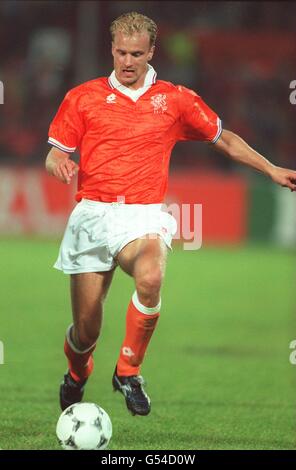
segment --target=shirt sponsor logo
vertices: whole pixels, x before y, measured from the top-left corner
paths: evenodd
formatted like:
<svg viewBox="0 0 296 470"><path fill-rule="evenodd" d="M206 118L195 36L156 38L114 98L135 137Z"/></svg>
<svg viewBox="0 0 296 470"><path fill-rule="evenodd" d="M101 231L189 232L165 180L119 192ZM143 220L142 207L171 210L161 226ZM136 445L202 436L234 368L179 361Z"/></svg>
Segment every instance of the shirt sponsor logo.
<svg viewBox="0 0 296 470"><path fill-rule="evenodd" d="M152 105L154 109L154 113L159 114L159 113L163 113L167 110L166 95L167 94L158 94L151 97L151 105Z"/></svg>
<svg viewBox="0 0 296 470"><path fill-rule="evenodd" d="M106 102L109 104L116 103L116 95L112 93L113 94L108 95L106 98Z"/></svg>

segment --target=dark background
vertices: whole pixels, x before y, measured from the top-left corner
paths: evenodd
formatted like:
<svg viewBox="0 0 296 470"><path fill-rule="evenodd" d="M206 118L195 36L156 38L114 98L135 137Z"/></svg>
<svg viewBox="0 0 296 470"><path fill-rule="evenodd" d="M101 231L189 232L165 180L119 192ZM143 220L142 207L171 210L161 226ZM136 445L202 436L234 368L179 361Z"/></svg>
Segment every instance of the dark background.
<svg viewBox="0 0 296 470"><path fill-rule="evenodd" d="M46 143L49 124L67 90L84 81L100 76L109 75L112 70L111 41L109 29L111 21L124 12L137 11L149 16L160 26L156 50L152 63L158 74L158 78L185 85L194 89L221 117L224 127L241 135L249 144L276 164L296 168L295 159L296 147L294 133L295 106L289 102L290 82L295 79L296 35L295 30L296 4L292 2L267 2L117 1L1 1L0 6L0 79L4 84L5 102L0 108L0 163L15 165L43 165L49 148ZM172 170L194 166L198 168L218 168L222 170L244 172L245 170L217 153L209 146L192 142L177 144L173 153Z"/></svg>

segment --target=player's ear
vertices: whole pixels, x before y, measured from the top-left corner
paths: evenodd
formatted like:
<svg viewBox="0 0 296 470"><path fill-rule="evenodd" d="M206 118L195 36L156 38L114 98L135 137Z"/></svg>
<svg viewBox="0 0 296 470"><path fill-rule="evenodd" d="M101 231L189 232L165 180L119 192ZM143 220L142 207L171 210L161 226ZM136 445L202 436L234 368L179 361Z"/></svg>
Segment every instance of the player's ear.
<svg viewBox="0 0 296 470"><path fill-rule="evenodd" d="M115 47L114 43L112 40L111 47L111 52L113 57L114 57Z"/></svg>
<svg viewBox="0 0 296 470"><path fill-rule="evenodd" d="M155 47L156 46L152 46L150 49L150 50L148 54L148 60L149 62L152 58L154 53Z"/></svg>

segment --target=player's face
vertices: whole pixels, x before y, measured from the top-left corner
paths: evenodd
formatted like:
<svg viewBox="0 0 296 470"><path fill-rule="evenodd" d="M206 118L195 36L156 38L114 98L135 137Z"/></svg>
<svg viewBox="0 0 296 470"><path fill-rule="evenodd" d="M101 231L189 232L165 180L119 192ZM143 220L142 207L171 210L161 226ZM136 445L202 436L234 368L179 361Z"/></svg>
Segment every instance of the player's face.
<svg viewBox="0 0 296 470"><path fill-rule="evenodd" d="M120 83L127 87L135 89L142 87L144 84L145 77L147 70L147 64L152 58L154 50L154 46L150 47L150 40L147 32L141 33L135 33L131 36L126 35L118 31L115 34L114 40L112 43L112 53L114 60L114 68L116 76Z"/></svg>

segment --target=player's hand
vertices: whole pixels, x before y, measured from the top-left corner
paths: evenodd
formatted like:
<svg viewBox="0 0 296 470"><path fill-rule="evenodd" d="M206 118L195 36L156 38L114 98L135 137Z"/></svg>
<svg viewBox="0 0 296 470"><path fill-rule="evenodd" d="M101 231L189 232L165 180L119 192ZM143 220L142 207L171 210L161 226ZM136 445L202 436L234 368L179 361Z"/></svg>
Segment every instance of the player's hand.
<svg viewBox="0 0 296 470"><path fill-rule="evenodd" d="M52 147L47 156L45 164L46 169L49 174L54 176L62 182L68 184L70 184L72 177L79 171L79 166L72 160L70 158L69 154L58 149L54 147Z"/></svg>
<svg viewBox="0 0 296 470"><path fill-rule="evenodd" d="M271 179L276 183L284 187L288 188L292 191L296 191L296 171L291 170L284 168L274 166L271 171L270 174Z"/></svg>
<svg viewBox="0 0 296 470"><path fill-rule="evenodd" d="M70 184L71 181L73 177L78 171L79 167L74 161L69 158L64 158L66 159L56 161L52 168L52 174L58 178L58 179L64 183L69 184Z"/></svg>

